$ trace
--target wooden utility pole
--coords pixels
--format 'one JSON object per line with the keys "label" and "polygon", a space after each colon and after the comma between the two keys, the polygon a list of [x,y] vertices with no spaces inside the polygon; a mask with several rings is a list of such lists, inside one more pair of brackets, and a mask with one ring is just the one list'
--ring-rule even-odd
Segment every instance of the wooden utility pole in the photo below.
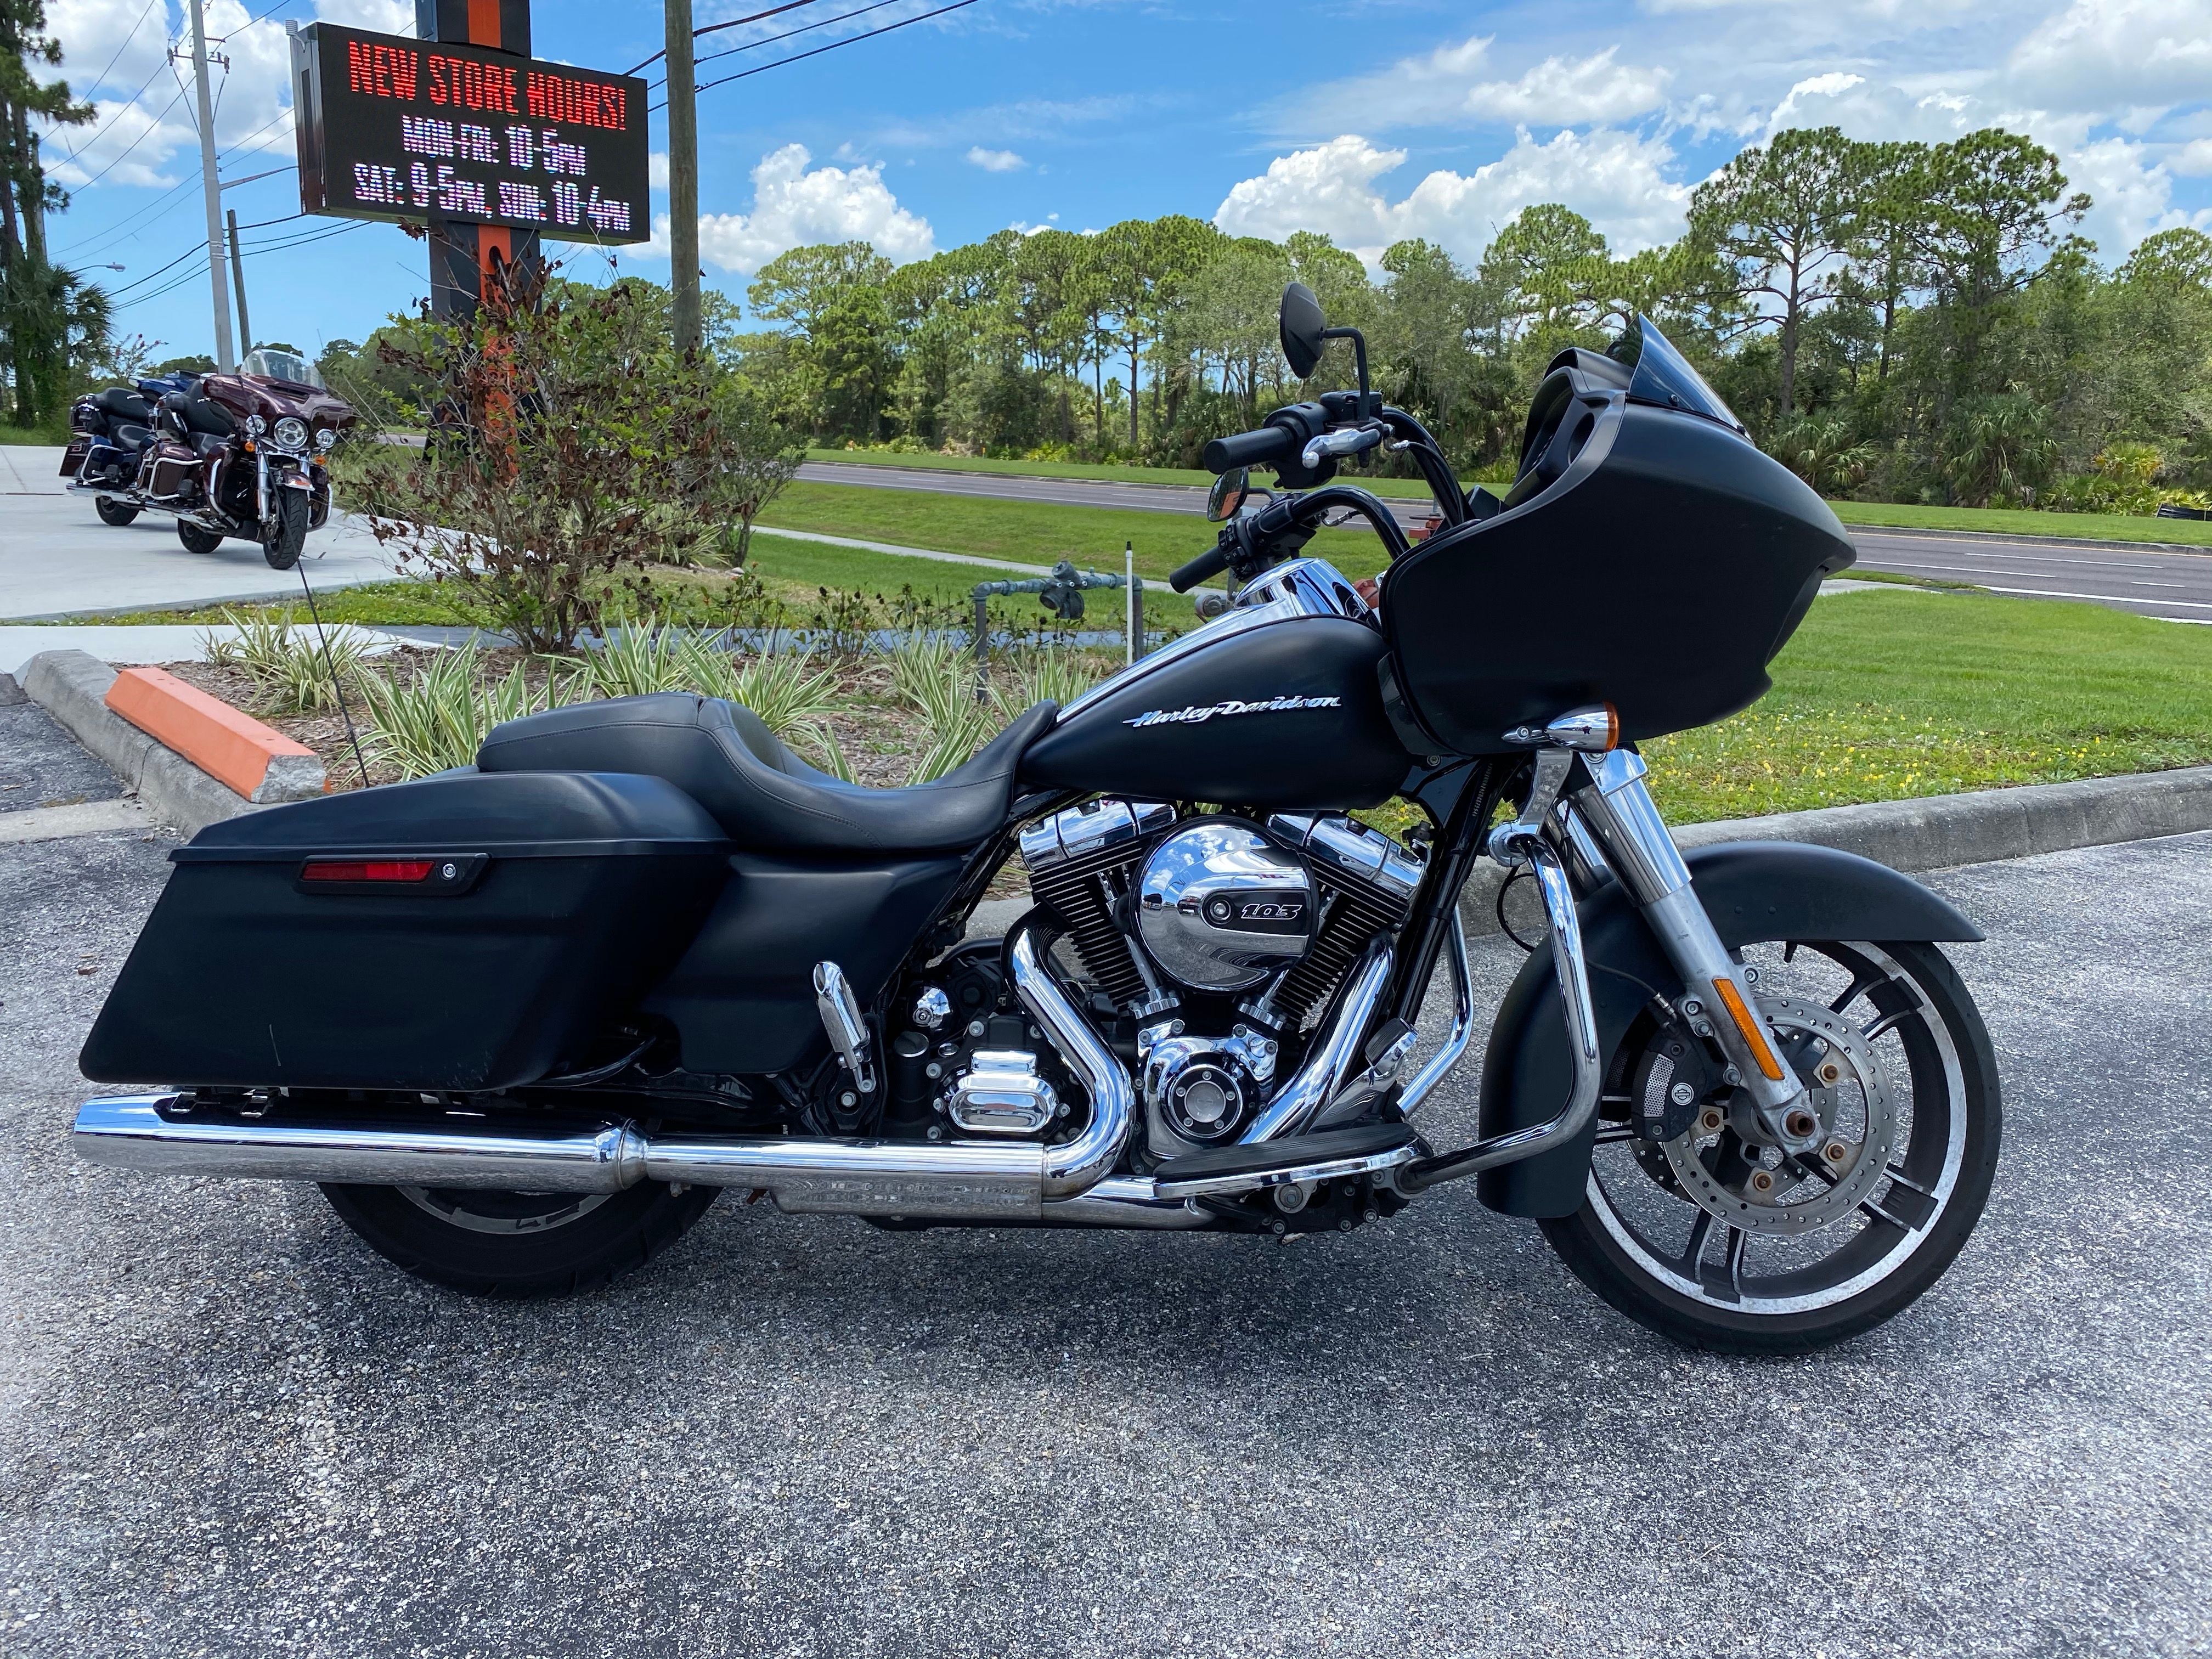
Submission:
{"label": "wooden utility pole", "polygon": [[698,239],[698,172],[692,9],[691,0],[665,0],[672,299],[675,344],[680,352],[696,351],[701,344],[701,298]]}
{"label": "wooden utility pole", "polygon": [[191,50],[201,156],[207,249],[210,260],[216,368],[226,374],[234,369],[223,242],[203,0],[190,0]]}
{"label": "wooden utility pole", "polygon": [[234,210],[226,210],[232,276],[238,315],[239,329],[238,351],[241,359],[253,349],[253,339],[248,319],[247,299],[243,278],[242,258],[239,228]]}

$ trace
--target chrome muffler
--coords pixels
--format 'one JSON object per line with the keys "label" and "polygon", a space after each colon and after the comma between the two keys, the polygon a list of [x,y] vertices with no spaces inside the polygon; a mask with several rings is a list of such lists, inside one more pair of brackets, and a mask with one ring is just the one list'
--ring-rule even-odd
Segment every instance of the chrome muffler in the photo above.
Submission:
{"label": "chrome muffler", "polygon": [[[1012,939],[1007,953],[1017,994],[1083,1084],[1091,1103],[1088,1122],[1074,1139],[1060,1143],[930,1143],[767,1137],[649,1137],[625,1121],[532,1131],[501,1127],[289,1117],[276,1109],[257,1116],[207,1114],[178,1092],[96,1098],[80,1109],[72,1133],[72,1150],[89,1163],[168,1175],[301,1180],[335,1183],[537,1191],[615,1192],[645,1181],[767,1190],[786,1212],[957,1218],[1046,1219],[1099,1186],[1121,1157],[1133,1124],[1133,1088],[1126,1070],[1061,992],[1026,931]],[[1098,1225],[1097,1216],[1144,1211],[1144,1196],[1133,1193],[1068,1209],[1066,1220]]]}

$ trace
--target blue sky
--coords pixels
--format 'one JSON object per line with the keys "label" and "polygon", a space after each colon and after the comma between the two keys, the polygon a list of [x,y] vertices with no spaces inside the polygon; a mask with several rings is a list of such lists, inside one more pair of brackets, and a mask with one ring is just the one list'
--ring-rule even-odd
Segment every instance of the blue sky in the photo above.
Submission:
{"label": "blue sky", "polygon": [[[2115,260],[2148,231],[2182,222],[2212,228],[2212,0],[1569,0],[1475,6],[1404,0],[1181,5],[1101,0],[981,0],[957,11],[702,94],[702,247],[709,282],[741,301],[750,273],[784,246],[860,235],[902,261],[1015,226],[1093,229],[1127,216],[1182,211],[1250,234],[1319,229],[1371,258],[1399,236],[1423,234],[1472,259],[1522,205],[1556,198],[1584,212],[1624,250],[1672,238],[1688,190],[1741,146],[1783,126],[1838,124],[1860,137],[1939,139],[1989,123],[2033,132],[2098,201],[2087,228]],[[100,126],[48,139],[48,166],[76,199],[49,231],[57,258],[118,290],[119,325],[182,351],[210,349],[209,284],[189,279],[202,222],[191,106],[162,53],[187,27],[181,0],[48,0],[73,86],[100,103]],[[426,291],[424,248],[394,227],[296,219],[296,184],[288,170],[225,192],[248,231],[247,283],[256,335],[306,345],[362,334]],[[317,16],[410,33],[414,9],[400,0],[295,0],[245,27],[270,1],[210,0],[210,25],[231,59],[216,122],[226,179],[286,167],[292,155],[283,19]],[[660,46],[660,6],[537,0],[537,55],[623,70]],[[929,11],[945,0],[902,0],[778,45],[751,44],[800,22],[851,11],[867,0],[823,0],[775,21],[720,33],[702,52],[747,46],[700,80]],[[666,259],[649,245],[623,251],[621,265],[665,280]],[[700,24],[763,8],[697,0]],[[605,269],[598,251],[575,250],[580,270]]]}

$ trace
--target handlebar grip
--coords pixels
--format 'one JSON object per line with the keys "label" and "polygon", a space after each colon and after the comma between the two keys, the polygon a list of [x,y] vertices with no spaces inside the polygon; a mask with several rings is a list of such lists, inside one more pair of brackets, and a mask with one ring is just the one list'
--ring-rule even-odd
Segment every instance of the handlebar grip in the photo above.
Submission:
{"label": "handlebar grip", "polygon": [[1186,592],[1202,581],[1224,570],[1228,564],[1228,553],[1218,544],[1176,569],[1170,577],[1170,586],[1178,593]]}
{"label": "handlebar grip", "polygon": [[1301,447],[1298,438],[1283,428],[1271,426],[1208,441],[1201,458],[1206,469],[1218,475],[1238,466],[1263,465],[1295,456]]}

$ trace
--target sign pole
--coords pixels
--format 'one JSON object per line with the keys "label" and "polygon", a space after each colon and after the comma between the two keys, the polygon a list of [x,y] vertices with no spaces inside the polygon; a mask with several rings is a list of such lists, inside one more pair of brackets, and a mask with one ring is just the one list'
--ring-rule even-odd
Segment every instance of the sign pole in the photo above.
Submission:
{"label": "sign pole", "polygon": [[190,0],[192,62],[204,188],[207,251],[210,262],[215,336],[215,362],[219,373],[230,374],[235,368],[230,325],[230,300],[228,289],[212,107],[210,88],[203,0]]}
{"label": "sign pole", "polygon": [[[439,317],[464,318],[471,315],[501,266],[535,268],[541,264],[538,232],[447,217],[430,221],[432,310]],[[531,21],[528,0],[416,0],[417,35],[422,40],[474,46],[526,58],[531,52]]]}
{"label": "sign pole", "polygon": [[698,237],[698,174],[692,0],[665,0],[667,114],[669,138],[672,319],[675,345],[679,352],[696,351],[701,344],[702,310]]}

